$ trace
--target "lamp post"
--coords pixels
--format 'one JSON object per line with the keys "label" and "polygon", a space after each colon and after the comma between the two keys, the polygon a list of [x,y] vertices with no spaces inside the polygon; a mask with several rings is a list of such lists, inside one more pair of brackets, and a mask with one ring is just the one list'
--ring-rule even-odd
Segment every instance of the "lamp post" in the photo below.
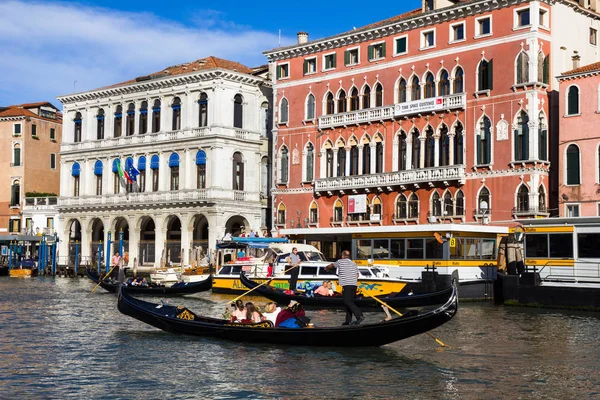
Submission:
{"label": "lamp post", "polygon": [[299,210],[297,210],[297,215],[298,219],[297,220],[297,224],[296,228],[301,228],[301,211]]}

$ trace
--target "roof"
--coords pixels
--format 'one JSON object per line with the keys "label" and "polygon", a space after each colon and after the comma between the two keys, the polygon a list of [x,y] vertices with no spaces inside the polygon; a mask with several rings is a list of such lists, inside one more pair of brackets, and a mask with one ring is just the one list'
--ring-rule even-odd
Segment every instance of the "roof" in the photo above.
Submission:
{"label": "roof", "polygon": [[584,73],[592,72],[596,71],[600,71],[600,62],[597,62],[576,68],[572,70],[568,71],[562,73],[561,76],[574,75]]}
{"label": "roof", "polygon": [[101,88],[99,89],[104,89],[127,85],[161,78],[169,77],[214,69],[224,69],[247,74],[252,74],[254,70],[240,63],[211,56],[186,63],[170,66],[160,71],[143,76],[138,77],[127,81]]}
{"label": "roof", "polygon": [[[58,109],[48,102],[41,102],[37,103],[27,103],[19,105],[13,105],[4,107],[0,107],[0,118],[7,117],[31,117],[40,119],[50,121],[61,123],[62,121],[62,115]],[[38,108],[45,105],[49,105],[57,111],[57,119],[53,119],[40,116],[29,110],[33,108]]]}

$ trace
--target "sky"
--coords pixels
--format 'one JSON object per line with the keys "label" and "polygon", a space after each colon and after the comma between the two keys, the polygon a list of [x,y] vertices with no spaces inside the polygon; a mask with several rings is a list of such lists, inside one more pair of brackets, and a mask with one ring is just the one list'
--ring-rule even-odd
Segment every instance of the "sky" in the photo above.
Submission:
{"label": "sky", "polygon": [[188,0],[173,1],[135,0],[56,1],[0,0],[0,106],[42,101],[49,101],[61,109],[57,96],[90,90],[124,81],[164,69],[169,66],[199,59],[211,55],[239,62],[251,67],[266,64],[263,51],[295,43],[297,31],[307,31],[311,40],[326,37],[364,26],[420,7],[421,0],[407,0],[401,1],[379,0],[376,7],[364,7],[365,2],[319,2],[317,7],[296,7],[297,2],[261,3],[234,0],[215,2]]}

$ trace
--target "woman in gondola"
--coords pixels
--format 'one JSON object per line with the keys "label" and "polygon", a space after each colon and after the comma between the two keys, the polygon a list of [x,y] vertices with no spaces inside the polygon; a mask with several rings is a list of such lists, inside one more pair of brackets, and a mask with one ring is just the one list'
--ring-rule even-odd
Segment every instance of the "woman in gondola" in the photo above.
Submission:
{"label": "woman in gondola", "polygon": [[231,314],[231,318],[232,322],[239,322],[247,318],[246,315],[247,315],[245,307],[243,301],[238,299],[235,303],[235,309]]}
{"label": "woman in gondola", "polygon": [[245,306],[246,310],[246,320],[242,322],[244,322],[248,321],[248,323],[258,323],[263,321],[267,319],[264,317],[252,302],[248,302]]}

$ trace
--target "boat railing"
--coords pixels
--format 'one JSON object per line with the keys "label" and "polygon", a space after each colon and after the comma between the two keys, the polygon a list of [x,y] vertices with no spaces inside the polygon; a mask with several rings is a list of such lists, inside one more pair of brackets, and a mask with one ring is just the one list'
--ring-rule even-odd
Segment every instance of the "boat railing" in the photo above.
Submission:
{"label": "boat railing", "polygon": [[524,268],[528,272],[539,272],[542,282],[587,282],[600,283],[600,263],[592,261],[555,260],[547,261],[543,266],[535,265],[529,265]]}

